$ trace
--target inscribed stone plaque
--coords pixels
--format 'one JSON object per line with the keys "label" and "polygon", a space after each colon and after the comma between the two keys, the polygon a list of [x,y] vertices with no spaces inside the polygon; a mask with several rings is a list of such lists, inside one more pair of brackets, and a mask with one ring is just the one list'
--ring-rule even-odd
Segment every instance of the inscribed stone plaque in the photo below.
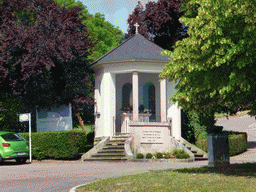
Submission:
{"label": "inscribed stone plaque", "polygon": [[140,143],[143,144],[163,144],[163,131],[159,130],[143,130],[142,133],[142,135]]}

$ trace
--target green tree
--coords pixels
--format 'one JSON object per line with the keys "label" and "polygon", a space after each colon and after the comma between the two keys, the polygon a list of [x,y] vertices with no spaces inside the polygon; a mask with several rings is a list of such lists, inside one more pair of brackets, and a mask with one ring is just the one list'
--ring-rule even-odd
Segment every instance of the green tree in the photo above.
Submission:
{"label": "green tree", "polygon": [[196,1],[196,3],[191,0],[181,0],[181,4],[180,11],[184,13],[182,14],[185,14],[185,16],[191,18],[195,18],[198,14],[198,9],[200,6]]}
{"label": "green tree", "polygon": [[97,13],[93,16],[89,16],[84,22],[84,23],[87,27],[89,34],[89,39],[90,39],[95,43],[94,47],[90,50],[91,55],[89,57],[90,59],[95,60],[105,54],[112,49],[117,46],[123,41],[125,40],[124,35],[120,29],[116,28],[111,24],[109,22],[105,21],[104,15],[100,14],[101,13]]}
{"label": "green tree", "polygon": [[209,115],[212,110],[223,110],[223,107],[238,110],[244,106],[248,106],[252,115],[256,115],[256,69],[255,65],[256,49],[256,33],[255,29],[256,25],[256,2],[249,0],[192,0],[188,2],[190,7],[194,7],[198,5],[197,16],[194,17],[189,14],[179,20],[189,27],[188,31],[189,37],[177,42],[173,52],[167,50],[162,53],[168,55],[172,59],[165,67],[160,75],[162,79],[166,77],[177,83],[176,88],[178,90],[171,99],[174,102],[178,101],[179,104],[183,109]]}
{"label": "green tree", "polygon": [[93,48],[90,48],[89,51],[90,54],[88,58],[92,60],[92,61],[97,59],[102,56],[125,40],[124,35],[120,29],[115,27],[110,23],[106,21],[103,14],[97,13],[93,15],[88,12],[87,7],[83,5],[80,1],[70,0],[54,0],[60,7],[64,6],[69,9],[74,7],[77,6],[83,7],[83,8],[80,12],[80,13],[87,18],[81,22],[87,27],[88,35],[89,39],[93,41],[94,45]]}

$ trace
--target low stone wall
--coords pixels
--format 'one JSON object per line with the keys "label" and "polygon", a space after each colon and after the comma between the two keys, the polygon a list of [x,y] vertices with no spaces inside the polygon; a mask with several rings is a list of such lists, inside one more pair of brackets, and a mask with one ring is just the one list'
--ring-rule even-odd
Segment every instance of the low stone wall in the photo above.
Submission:
{"label": "low stone wall", "polygon": [[186,153],[188,153],[190,156],[190,160],[191,158],[193,162],[195,158],[195,157],[193,153],[186,147],[184,147],[186,146],[181,143],[179,143],[178,149],[184,149]]}
{"label": "low stone wall", "polygon": [[[180,138],[180,142],[184,145],[186,145],[186,144],[192,148],[190,149],[196,149],[196,151],[197,151],[201,154],[203,154],[203,158],[208,158],[208,154],[206,152],[192,144],[187,141],[183,138]],[[194,155],[192,152],[193,156],[194,156]]]}
{"label": "low stone wall", "polygon": [[190,158],[188,159],[178,159],[175,158],[171,159],[132,159],[128,161],[137,162],[163,162],[178,163],[189,163],[194,161],[194,160]]}
{"label": "low stone wall", "polygon": [[133,159],[134,159],[134,155],[132,151],[131,145],[133,140],[133,138],[129,138],[127,139],[126,139],[124,147],[125,149],[125,153],[128,160]]}
{"label": "low stone wall", "polygon": [[84,159],[88,159],[91,158],[91,155],[95,154],[99,151],[105,146],[106,146],[106,144],[110,139],[110,137],[103,137],[101,141],[95,146],[81,157],[82,163]]}
{"label": "low stone wall", "polygon": [[95,146],[105,137],[96,137],[98,138],[94,138],[94,142],[93,145]]}

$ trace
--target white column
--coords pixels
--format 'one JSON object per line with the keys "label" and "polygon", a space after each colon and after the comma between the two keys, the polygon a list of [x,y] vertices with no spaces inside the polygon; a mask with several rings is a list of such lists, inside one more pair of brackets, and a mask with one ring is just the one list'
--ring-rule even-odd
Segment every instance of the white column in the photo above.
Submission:
{"label": "white column", "polygon": [[174,105],[174,110],[172,121],[172,136],[173,136],[177,139],[179,140],[181,137],[181,108],[179,107],[177,101]]}
{"label": "white column", "polygon": [[101,118],[102,126],[100,131],[102,132],[101,135],[104,136],[112,136],[114,132],[114,124],[113,119],[116,113],[116,104],[115,91],[116,93],[115,86],[115,74],[112,74],[108,72],[105,72],[103,78],[103,91],[102,95],[103,101],[103,107],[101,111],[102,115]]}
{"label": "white column", "polygon": [[161,122],[166,122],[167,120],[167,80],[166,78],[160,81],[160,106],[161,118]]}
{"label": "white column", "polygon": [[95,101],[94,99],[95,103],[94,109],[95,119],[95,135],[97,138],[98,134],[99,118],[97,114],[99,113],[99,108],[100,104],[99,99],[99,89],[95,81],[95,86],[94,95]]}
{"label": "white column", "polygon": [[94,111],[95,109],[95,114],[98,113],[98,118],[96,115],[95,118],[95,137],[102,137],[104,132],[103,128],[104,126],[100,123],[103,122],[102,119],[104,115],[104,114],[100,112],[104,112],[100,110],[103,109],[103,99],[101,96],[101,95],[104,91],[103,86],[104,82],[103,80],[104,74],[103,76],[103,71],[96,71],[95,74],[95,95],[94,93],[95,101],[95,106]]}
{"label": "white column", "polygon": [[138,91],[139,85],[138,72],[133,72],[132,81],[132,85],[133,101],[133,121],[139,121],[139,113],[138,109],[139,105],[139,89]]}

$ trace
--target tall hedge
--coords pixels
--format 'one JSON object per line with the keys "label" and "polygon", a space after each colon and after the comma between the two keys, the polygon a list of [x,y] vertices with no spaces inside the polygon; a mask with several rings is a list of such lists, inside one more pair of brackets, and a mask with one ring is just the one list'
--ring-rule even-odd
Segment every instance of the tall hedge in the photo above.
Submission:
{"label": "tall hedge", "polygon": [[[66,159],[71,158],[80,153],[88,151],[93,145],[93,139],[94,135],[93,133],[87,134],[83,131],[77,131],[73,130],[71,131],[46,132],[32,133],[31,134],[32,150],[32,154],[33,158],[40,159]],[[28,140],[30,138],[29,137],[28,133],[19,133],[19,135]]]}
{"label": "tall hedge", "polygon": [[247,133],[235,133],[230,135],[229,136],[229,152],[231,156],[241,153],[247,150],[248,146],[247,139]]}
{"label": "tall hedge", "polygon": [[[229,152],[230,156],[233,156],[241,153],[247,150],[248,146],[247,139],[247,133],[245,132],[236,132],[230,131],[229,133],[228,131],[229,137]],[[198,140],[196,143],[197,147],[198,147],[203,150],[207,152],[207,140],[205,139],[201,139],[203,140]]]}

